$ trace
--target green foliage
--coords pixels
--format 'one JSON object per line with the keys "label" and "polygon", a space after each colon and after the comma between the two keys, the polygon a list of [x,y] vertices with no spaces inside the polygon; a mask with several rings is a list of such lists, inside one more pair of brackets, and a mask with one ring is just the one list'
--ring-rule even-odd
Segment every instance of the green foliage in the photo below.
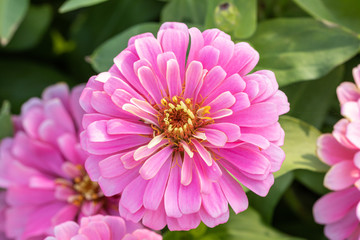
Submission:
{"label": "green foliage", "polygon": [[87,7],[98,4],[109,0],[68,0],[64,2],[59,9],[60,14],[61,13],[64,13],[75,10],[80,8]]}
{"label": "green foliage", "polygon": [[7,101],[3,101],[2,106],[0,110],[0,140],[6,137],[12,136],[13,134],[13,125],[11,120],[10,103]]}
{"label": "green foliage", "polygon": [[251,36],[255,32],[256,28],[256,23],[257,5],[255,0],[231,0],[227,1],[223,0],[215,0],[211,1],[208,1],[207,11],[205,23],[205,28],[219,28],[228,33],[236,39],[247,38]]}
{"label": "green foliage", "polygon": [[25,16],[28,8],[29,6],[29,0],[0,0],[0,39],[1,45],[7,45],[11,39],[18,27],[21,22]]}
{"label": "green foliage", "polygon": [[[16,32],[12,40],[6,47],[6,49],[19,51],[29,49],[37,45],[50,25],[52,18],[52,10],[50,5],[44,4],[45,5],[34,6],[30,6],[30,7],[23,21]],[[23,40],[26,39],[26,41]]]}
{"label": "green foliage", "polygon": [[128,29],[113,37],[98,47],[95,51],[91,56],[90,61],[94,69],[99,72],[106,71],[110,68],[113,63],[113,58],[124,49],[127,47],[128,42],[129,38],[135,35],[147,32],[150,32],[156,35],[156,33],[161,25],[157,23],[145,23],[143,24],[136,25]]}
{"label": "green foliage", "polygon": [[189,23],[197,25],[203,25],[205,20],[206,12],[206,7],[208,3],[208,0],[171,0],[165,6],[161,12],[161,22],[171,21],[175,21]]}
{"label": "green foliage", "polygon": [[280,170],[274,174],[277,177],[295,169],[305,169],[313,171],[321,172],[325,172],[329,167],[323,163],[317,158],[316,153],[316,143],[317,139],[321,134],[319,130],[308,124],[298,119],[293,118],[291,117],[285,116],[280,118],[280,123],[285,132],[285,143],[282,148],[286,154],[286,158]]}
{"label": "green foliage", "polygon": [[231,211],[229,220],[226,224],[222,225],[216,227],[211,229],[205,227],[202,223],[197,229],[191,230],[188,232],[167,232],[164,236],[163,240],[190,240],[194,239],[199,240],[219,240],[223,239],[232,240],[254,240],[252,239],[261,240],[271,240],[275,239],[280,240],[299,240],[302,238],[293,237],[276,230],[267,225],[263,222],[259,213],[250,207],[245,211],[236,215]]}
{"label": "green foliage", "polygon": [[343,79],[344,71],[344,67],[340,66],[331,71],[330,73],[320,79],[315,81],[297,82],[286,86],[282,89],[286,94],[290,103],[291,108],[288,114],[294,117],[299,118],[304,121],[318,128],[322,127],[324,122],[334,101],[338,105],[338,101],[336,97],[336,89],[337,87]]}
{"label": "green foliage", "polygon": [[294,0],[296,3],[311,15],[323,21],[342,26],[360,35],[360,1],[342,0],[341,1],[337,0]]}
{"label": "green foliage", "polygon": [[265,21],[259,24],[256,33],[249,41],[259,52],[261,56],[256,69],[269,69],[275,72],[279,85],[283,86],[294,82],[306,80],[312,80],[324,76],[337,66],[345,62],[357,54],[360,48],[360,40],[352,34],[335,27],[330,27],[309,18],[295,18],[291,19],[277,19]]}
{"label": "green foliage", "polygon": [[325,173],[309,171],[307,170],[300,170],[300,169],[295,171],[295,178],[304,185],[311,190],[316,193],[322,195],[329,192],[329,190],[324,187],[323,182],[324,177]]}

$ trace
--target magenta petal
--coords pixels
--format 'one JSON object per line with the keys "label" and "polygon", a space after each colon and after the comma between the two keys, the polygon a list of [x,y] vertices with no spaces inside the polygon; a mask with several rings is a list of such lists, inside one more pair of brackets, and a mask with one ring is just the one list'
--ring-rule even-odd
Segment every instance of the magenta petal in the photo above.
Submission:
{"label": "magenta petal", "polygon": [[252,134],[242,133],[239,139],[245,142],[250,143],[256,146],[257,146],[262,149],[266,149],[270,146],[270,142],[267,139],[260,135],[254,134]]}
{"label": "magenta petal", "polygon": [[107,130],[108,134],[145,134],[143,135],[151,134],[153,133],[153,129],[149,126],[145,124],[140,124],[123,120],[121,119],[112,119],[108,121],[107,122]]}
{"label": "magenta petal", "polygon": [[356,206],[360,199],[360,192],[355,188],[353,187],[343,190],[329,193],[324,196],[318,200],[315,204],[313,208],[313,212],[314,216],[316,222],[322,224],[334,223],[344,217],[352,208]]}
{"label": "magenta petal", "polygon": [[145,211],[144,216],[142,222],[144,225],[155,230],[160,230],[165,227],[166,223],[166,215],[163,204],[165,203],[161,202],[158,209],[156,211],[148,210]]}
{"label": "magenta petal", "polygon": [[167,184],[164,196],[165,209],[167,216],[177,218],[181,216],[182,214],[180,211],[178,202],[179,196],[178,198],[180,183],[179,185],[180,175],[180,167],[176,165],[173,165],[170,171],[170,175]]}
{"label": "magenta petal", "polygon": [[324,231],[325,235],[330,239],[349,239],[350,236],[358,226],[359,225],[359,221],[356,216],[355,211],[356,213],[355,209],[353,209],[349,211],[349,212],[346,216],[339,221],[329,224],[325,226]]}
{"label": "magenta petal", "polygon": [[183,163],[181,169],[181,184],[186,186],[190,184],[192,180],[192,173],[193,161],[187,153],[184,153],[184,158]]}
{"label": "magenta petal", "polygon": [[111,155],[111,156],[104,159],[99,162],[99,167],[101,175],[102,176],[106,178],[112,178],[123,174],[128,170],[126,169],[125,169],[123,164],[120,158],[121,158],[122,154],[114,154],[116,155]]}
{"label": "magenta petal", "polygon": [[148,93],[150,94],[152,98],[157,104],[161,104],[161,100],[163,97],[161,91],[161,89],[159,85],[159,81],[156,76],[154,72],[148,67],[144,67],[146,66],[142,67],[138,70],[138,75],[141,83],[146,90],[147,88]]}
{"label": "magenta petal", "polygon": [[217,49],[209,45],[204,47],[199,51],[198,56],[196,60],[202,62],[204,69],[210,70],[211,69],[218,63],[218,60],[220,55],[220,51]]}
{"label": "magenta petal", "polygon": [[201,157],[205,162],[208,166],[211,166],[213,162],[212,156],[211,155],[209,151],[200,143],[196,140],[194,139],[193,138],[192,143],[195,147]]}
{"label": "magenta petal", "polygon": [[352,185],[358,179],[360,175],[360,171],[355,166],[352,161],[343,161],[333,165],[327,173],[324,179],[324,185],[328,188],[335,191],[344,189]]}
{"label": "magenta petal", "polygon": [[225,171],[222,172],[224,172],[220,180],[219,179],[219,183],[224,194],[227,200],[232,208],[236,214],[245,210],[248,208],[248,200],[246,195],[241,185],[231,176]]}
{"label": "magenta petal", "polygon": [[125,222],[124,220],[118,217],[114,216],[105,216],[104,218],[104,222],[108,225],[111,230],[110,234],[111,234],[110,240],[111,239],[115,240],[116,239],[120,239],[124,236],[126,231]]}
{"label": "magenta petal", "polygon": [[257,51],[252,48],[248,43],[244,42],[241,42],[236,44],[235,45],[233,57],[230,60],[225,69],[228,73],[229,74],[238,73],[242,76],[246,75],[248,73],[254,68],[257,63],[259,59],[259,55]]}
{"label": "magenta petal", "polygon": [[77,233],[79,229],[79,225],[76,223],[72,221],[69,221],[55,227],[54,229],[54,233],[57,239],[71,239],[71,237],[75,236]]}
{"label": "magenta petal", "polygon": [[187,62],[188,64],[192,62],[194,60],[198,58],[198,54],[201,48],[203,48],[204,44],[204,40],[202,34],[199,29],[198,29],[194,27],[189,29],[189,33],[191,37],[191,43],[190,50],[188,55]]}
{"label": "magenta petal", "polygon": [[158,173],[160,169],[166,161],[171,161],[172,147],[168,146],[166,147],[155,154],[148,158],[140,169],[140,171],[139,171],[141,175],[144,179],[148,180],[152,178]]}
{"label": "magenta petal", "polygon": [[209,194],[202,194],[202,205],[207,212],[208,212],[210,216],[216,218],[220,216],[225,213],[228,209],[227,202],[222,191],[217,183],[213,183],[212,186],[212,192],[211,190]]}
{"label": "magenta petal", "polygon": [[177,219],[180,227],[181,229],[179,230],[188,230],[192,229],[197,228],[201,221],[200,217],[198,213],[193,213],[195,214],[185,214],[181,216],[181,217]]}
{"label": "magenta petal", "polygon": [[349,101],[357,101],[360,97],[360,92],[356,85],[354,83],[348,82],[343,82],[338,86],[336,90],[339,101],[341,105]]}
{"label": "magenta petal", "polygon": [[171,161],[166,161],[155,177],[149,180],[143,196],[143,203],[145,208],[151,210],[156,210],[159,206],[159,205],[163,198],[165,189],[168,179],[171,165]]}
{"label": "magenta petal", "polygon": [[179,65],[177,61],[173,59],[170,59],[167,63],[167,68],[166,77],[169,94],[170,98],[172,96],[179,96],[182,90],[182,85],[181,81]]}
{"label": "magenta petal", "polygon": [[222,109],[230,108],[236,101],[236,98],[228,91],[221,94],[216,98],[214,100],[207,104],[208,105],[212,108],[211,109],[210,111],[214,112],[218,111]]}
{"label": "magenta petal", "polygon": [[51,202],[55,200],[54,194],[54,190],[52,189],[49,190],[45,189],[37,189],[31,188],[24,186],[13,186],[8,189],[6,199],[7,197],[7,202],[11,203],[12,206],[17,206],[36,205],[40,205],[45,204]]}
{"label": "magenta petal", "polygon": [[220,216],[216,218],[214,218],[210,215],[208,214],[206,210],[202,207],[199,212],[200,217],[202,221],[203,221],[205,225],[212,228],[220,224],[227,222],[229,218],[229,212],[228,210],[223,214]]}
{"label": "magenta petal", "polygon": [[106,178],[100,177],[98,181],[99,184],[105,196],[112,196],[122,192],[127,185],[134,179],[138,176],[138,172],[134,171],[136,170],[130,170],[132,171],[128,171],[121,175],[113,178]]}
{"label": "magenta petal", "polygon": [[358,122],[350,122],[347,127],[347,131],[346,136],[351,143],[358,148],[360,148],[360,123]]}
{"label": "magenta petal", "polygon": [[[204,79],[203,84],[199,93],[203,98],[207,96],[222,83],[225,78],[227,73],[219,66],[214,66],[216,67],[210,68],[209,72],[205,75]],[[205,99],[204,105],[205,104],[207,103]]]}
{"label": "magenta petal", "polygon": [[196,89],[198,87],[202,77],[203,73],[203,67],[201,63],[201,62],[196,61],[192,61],[189,65],[186,71],[185,78],[185,83],[184,98],[189,98],[193,97],[195,92],[197,92]]}
{"label": "magenta petal", "polygon": [[240,132],[240,128],[238,125],[230,123],[216,123],[206,126],[207,129],[215,129],[221,131],[226,134],[227,137],[229,142],[233,142],[239,139],[241,134]]}
{"label": "magenta petal", "polygon": [[197,175],[195,171],[195,169],[193,169],[193,177],[191,182],[188,186],[180,185],[179,194],[179,205],[180,209],[183,214],[188,214],[195,213],[199,211],[201,205],[200,186],[199,180]]}
{"label": "magenta petal", "polygon": [[132,182],[127,185],[123,192],[121,196],[120,204],[132,213],[134,213],[140,209],[142,207],[143,203],[143,198],[146,187],[148,183],[149,182],[145,180],[140,176],[136,177]]}
{"label": "magenta petal", "polygon": [[226,143],[228,140],[228,139],[225,133],[221,131],[215,129],[203,128],[204,129],[199,129],[199,130],[204,132],[206,136],[206,140],[213,145],[219,147],[223,147]]}

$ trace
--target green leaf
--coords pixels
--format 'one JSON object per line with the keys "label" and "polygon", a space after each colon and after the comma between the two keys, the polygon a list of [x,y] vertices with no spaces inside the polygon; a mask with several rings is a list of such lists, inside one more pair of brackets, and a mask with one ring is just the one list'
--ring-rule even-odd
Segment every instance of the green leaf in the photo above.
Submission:
{"label": "green leaf", "polygon": [[37,5],[31,6],[23,21],[16,32],[12,40],[6,47],[6,49],[13,50],[25,50],[33,47],[38,44],[41,39],[48,28],[51,22],[52,18],[52,9],[50,5],[46,4],[38,6]]}
{"label": "green leaf", "polygon": [[325,188],[323,182],[325,174],[326,173],[322,173],[305,170],[296,170],[295,173],[295,178],[304,185],[308,188],[314,192],[320,194],[318,195],[323,195],[329,192],[329,190]]}
{"label": "green leaf", "polygon": [[8,101],[3,101],[2,106],[0,110],[0,140],[6,137],[12,136],[13,134],[13,124],[11,119],[10,104]]}
{"label": "green leaf", "polygon": [[259,196],[252,192],[248,192],[247,195],[249,199],[251,206],[255,208],[261,215],[265,223],[270,224],[272,220],[273,215],[275,208],[280,200],[285,191],[286,191],[293,181],[294,177],[293,172],[289,172],[281,176],[276,179],[274,185],[271,187],[269,192],[265,198]]}
{"label": "green leaf", "polygon": [[293,0],[297,4],[311,15],[319,19],[339,25],[343,26],[359,34],[360,34],[360,1],[342,0],[297,0]]}
{"label": "green leaf", "polygon": [[345,62],[357,54],[360,48],[360,40],[352,34],[335,27],[330,27],[312,19],[308,18],[290,18],[288,19],[277,19],[265,21],[260,23],[254,36],[249,41],[260,54],[260,60],[256,69],[269,69],[274,71],[280,86],[299,81],[316,79],[325,75],[337,66]]}
{"label": "green leaf", "polygon": [[159,30],[160,24],[158,23],[142,23],[144,24],[139,24],[132,27],[124,31],[105,42],[96,49],[90,58],[90,62],[93,68],[98,72],[106,71],[112,66],[113,62],[113,58],[118,55],[121,51],[127,47],[128,41],[132,36],[146,32],[150,32],[154,34]]}
{"label": "green leaf", "polygon": [[29,1],[31,0],[0,0],[0,41],[3,46],[7,45],[16,31],[21,22],[25,16],[28,8],[29,6]]}
{"label": "green leaf", "polygon": [[205,28],[211,28],[216,27],[228,33],[237,39],[250,37],[254,33],[256,29],[257,15],[257,0],[211,0],[213,1],[208,1],[207,14],[206,13]]}
{"label": "green leaf", "polygon": [[166,240],[190,240],[194,239],[199,240],[220,240],[224,239],[231,240],[255,240],[274,240],[272,239],[281,240],[299,240],[302,238],[293,237],[276,230],[263,223],[260,214],[250,207],[245,211],[236,215],[231,211],[228,223],[212,228],[206,228],[204,224],[200,224],[199,228],[188,231],[178,232],[168,232],[164,234],[163,239]]}
{"label": "green leaf", "polygon": [[334,101],[338,104],[338,101],[336,97],[336,89],[337,87],[343,79],[344,71],[344,65],[336,68],[324,77],[318,80],[294,83],[286,86],[282,89],[288,97],[289,102],[291,107],[288,115],[298,118],[314,126],[319,129],[321,128]]}
{"label": "green leaf", "polygon": [[207,0],[172,0],[167,3],[161,12],[160,18],[161,22],[174,21],[194,24],[197,25],[203,25],[205,20],[206,12],[206,8],[207,4],[211,2]]}
{"label": "green leaf", "polygon": [[287,116],[280,117],[280,123],[283,128],[285,132],[285,143],[282,148],[286,154],[286,158],[279,171],[274,173],[274,177],[278,177],[290,171],[297,169],[305,169],[320,172],[324,172],[328,170],[328,166],[323,163],[317,158],[316,153],[316,143],[318,138],[322,133],[314,127],[298,119]]}
{"label": "green leaf", "polygon": [[48,65],[35,63],[34,61],[30,61],[19,59],[0,59],[0,101],[7,99],[12,103],[13,111],[15,113],[19,112],[20,106],[31,97],[40,96],[44,88],[52,84],[59,82],[67,82],[73,84],[69,79],[55,69]]}
{"label": "green leaf", "polygon": [[61,13],[64,13],[75,10],[80,8],[87,7],[98,4],[109,0],[67,0],[67,1],[63,3],[59,9],[60,14]]}

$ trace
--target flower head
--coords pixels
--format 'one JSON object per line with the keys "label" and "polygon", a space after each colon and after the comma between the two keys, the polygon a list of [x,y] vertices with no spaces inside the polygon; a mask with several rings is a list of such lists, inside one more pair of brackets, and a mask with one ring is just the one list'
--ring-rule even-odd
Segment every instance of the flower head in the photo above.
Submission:
{"label": "flower head", "polygon": [[94,215],[96,216],[85,217],[81,219],[80,224],[76,222],[72,221],[68,221],[59,225],[55,227],[54,233],[55,237],[49,236],[44,240],[60,240],[79,239],[94,240],[98,239],[107,240],[160,240],[162,239],[161,235],[146,229],[137,229],[131,232],[131,230],[127,228],[125,222],[121,217],[116,216],[112,216]]}
{"label": "flower head", "polygon": [[22,106],[21,115],[14,117],[16,131],[13,138],[7,138],[2,141],[0,148],[0,186],[6,189],[6,200],[9,207],[6,207],[5,230],[8,237],[18,239],[28,239],[32,237],[43,237],[52,232],[53,226],[68,220],[76,220],[82,217],[99,213],[110,214],[117,214],[117,196],[110,198],[105,197],[97,183],[91,181],[84,168],[84,163],[87,156],[80,146],[78,134],[82,129],[80,125],[83,112],[78,103],[79,96],[84,87],[82,86],[74,88],[71,92],[65,84],[57,84],[46,89],[43,94],[42,99],[36,98],[31,99]]}
{"label": "flower head", "polygon": [[[152,34],[147,33],[132,37],[129,41],[128,47],[114,59],[115,64],[108,71],[90,78],[80,98],[80,103],[86,112],[83,119],[84,131],[81,135],[82,146],[90,155],[86,162],[86,168],[92,179],[97,181],[106,196],[122,193],[119,205],[120,214],[125,218],[136,222],[142,219],[143,224],[154,229],[161,229],[166,225],[172,230],[185,230],[194,228],[202,221],[210,227],[226,222],[229,216],[228,203],[237,214],[248,207],[247,198],[239,182],[259,195],[265,196],[274,180],[272,173],[279,170],[285,156],[279,147],[283,142],[284,134],[277,117],[290,109],[286,96],[279,90],[274,74],[265,70],[249,73],[257,63],[260,55],[248,44],[243,42],[235,44],[231,41],[230,36],[216,29],[207,30],[202,33],[196,28],[188,29],[186,25],[181,23],[163,23],[156,38]],[[192,42],[189,47],[189,34]]]}
{"label": "flower head", "polygon": [[[325,224],[325,235],[331,239],[358,239],[360,236],[360,175],[360,114],[359,116],[360,107],[359,103],[360,97],[360,92],[354,84],[349,82],[344,82],[337,89],[338,96],[341,106],[341,114],[345,117],[335,124],[334,129],[332,134],[325,134],[319,137],[318,142],[318,157],[332,168],[325,174],[324,185],[333,192],[327,194],[316,202],[313,209],[315,220],[321,224]],[[359,66],[353,70],[355,81],[359,84],[360,79]]]}

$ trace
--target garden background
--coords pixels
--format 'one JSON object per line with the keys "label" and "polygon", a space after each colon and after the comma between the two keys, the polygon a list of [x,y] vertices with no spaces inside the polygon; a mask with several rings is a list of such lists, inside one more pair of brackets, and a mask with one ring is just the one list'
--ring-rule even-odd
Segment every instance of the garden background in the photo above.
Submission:
{"label": "garden background", "polygon": [[34,96],[40,96],[45,87],[58,82],[66,82],[71,86],[86,82],[89,77],[107,69],[112,65],[112,60],[127,44],[129,37],[144,32],[156,33],[161,23],[167,21],[177,21],[186,23],[189,27],[195,26],[202,30],[216,27],[230,34],[235,42],[244,41],[249,42],[260,54],[260,61],[256,68],[271,70],[275,72],[281,90],[287,94],[291,108],[290,112],[280,120],[286,134],[284,150],[286,154],[286,159],[280,171],[275,173],[276,180],[267,197],[263,198],[249,192],[250,209],[237,215],[232,214],[227,224],[210,229],[201,224],[197,229],[186,232],[164,232],[164,239],[325,239],[322,226],[315,223],[312,214],[312,207],[315,201],[328,191],[323,185],[323,178],[328,167],[319,161],[316,155],[316,139],[323,132],[331,132],[334,124],[341,118],[339,105],[336,95],[336,87],[343,81],[353,81],[352,68],[360,64],[360,0],[179,0],[51,0],[0,0],[0,101],[3,102],[0,118],[0,137],[11,136],[12,132],[10,114],[18,114],[22,103]]}

